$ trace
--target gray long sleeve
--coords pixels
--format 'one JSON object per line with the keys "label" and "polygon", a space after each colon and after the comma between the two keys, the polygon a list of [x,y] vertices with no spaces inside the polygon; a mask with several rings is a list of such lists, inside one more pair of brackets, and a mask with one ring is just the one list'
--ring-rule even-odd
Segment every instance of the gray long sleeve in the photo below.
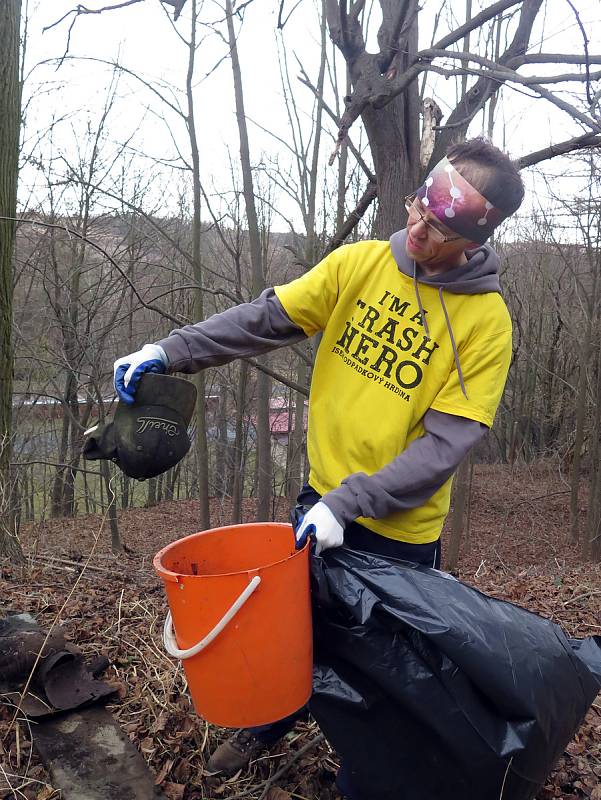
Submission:
{"label": "gray long sleeve", "polygon": [[456,470],[471,448],[482,438],[489,428],[476,421],[430,409],[424,416],[425,434],[412,442],[405,451],[384,467],[370,476],[361,472],[353,474],[344,479],[339,487],[323,496],[323,500],[340,523],[345,526],[358,517],[381,519],[393,513],[419,506],[428,500]]}
{"label": "gray long sleeve", "polygon": [[291,321],[272,288],[268,288],[253,302],[240,304],[210,317],[204,321],[172,331],[168,337],[155,343],[165,350],[169,363],[169,372],[194,373],[208,367],[222,365],[240,357],[258,355],[280,347],[298,342],[307,337],[302,329]]}

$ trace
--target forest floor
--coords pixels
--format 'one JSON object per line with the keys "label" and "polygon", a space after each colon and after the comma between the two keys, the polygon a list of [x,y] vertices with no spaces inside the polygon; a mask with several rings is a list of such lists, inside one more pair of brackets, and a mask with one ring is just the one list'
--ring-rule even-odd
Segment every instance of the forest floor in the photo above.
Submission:
{"label": "forest floor", "polygon": [[[318,732],[314,723],[302,724],[278,747],[260,755],[246,771],[223,783],[212,783],[202,770],[211,750],[229,733],[196,718],[188,697],[181,667],[162,652],[161,633],[166,604],[162,586],[151,569],[152,556],[164,545],[196,530],[198,504],[180,500],[149,509],[138,509],[119,514],[120,529],[128,549],[124,557],[111,556],[108,526],[102,527],[100,517],[81,517],[25,526],[21,539],[28,558],[25,567],[2,566],[0,585],[0,613],[30,611],[44,628],[58,621],[87,655],[106,654],[113,664],[105,676],[119,691],[120,701],[109,706],[128,735],[143,754],[168,800],[199,800],[205,798],[283,800],[288,797],[326,800],[339,798],[332,785],[337,759],[326,743],[310,746]],[[556,621],[572,638],[601,634],[601,565],[582,562],[577,547],[567,544],[569,523],[569,487],[554,465],[521,466],[513,471],[501,466],[477,465],[474,473],[469,546],[463,546],[458,573],[460,579],[486,593],[508,600]],[[601,800],[601,700],[599,696],[537,798],[587,798]],[[54,800],[59,798],[35,753],[31,752],[26,721],[12,722],[12,713],[5,707],[0,712],[0,757],[5,775],[0,778],[0,797]],[[213,502],[212,525],[228,524],[228,504]],[[287,507],[283,501],[274,514],[277,519],[287,520]],[[253,502],[245,502],[245,519],[253,519]]]}

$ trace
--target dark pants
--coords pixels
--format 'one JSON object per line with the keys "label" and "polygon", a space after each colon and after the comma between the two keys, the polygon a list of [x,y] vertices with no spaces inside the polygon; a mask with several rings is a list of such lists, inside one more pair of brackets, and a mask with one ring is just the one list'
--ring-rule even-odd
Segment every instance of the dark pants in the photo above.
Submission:
{"label": "dark pants", "polygon": [[[354,522],[345,528],[344,537],[345,545],[355,550],[404,560],[439,569],[441,560],[440,540],[425,544],[412,544],[387,538],[371,531],[358,523]],[[270,747],[292,730],[297,721],[308,719],[308,707],[304,707],[285,718],[276,722],[250,729],[254,734],[266,747]],[[296,506],[292,513],[292,523],[296,527],[300,521],[303,513],[318,502],[321,497],[311,486],[305,485],[299,494]],[[339,791],[350,800],[362,800],[353,792],[348,772],[342,764],[336,780]]]}

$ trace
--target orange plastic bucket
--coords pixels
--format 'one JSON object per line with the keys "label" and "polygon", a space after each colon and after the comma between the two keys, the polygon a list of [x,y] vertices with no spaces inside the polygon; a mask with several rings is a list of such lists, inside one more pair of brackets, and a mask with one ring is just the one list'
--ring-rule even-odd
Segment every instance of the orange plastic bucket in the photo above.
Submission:
{"label": "orange plastic bucket", "polygon": [[170,609],[164,628],[164,642],[168,653],[182,660],[193,703],[198,714],[208,721],[221,726],[235,728],[261,725],[278,720],[297,710],[309,699],[312,686],[312,632],[309,581],[309,547],[296,552],[292,526],[279,523],[254,523],[217,528],[188,536],[162,549],[154,558],[154,568],[164,582]]}

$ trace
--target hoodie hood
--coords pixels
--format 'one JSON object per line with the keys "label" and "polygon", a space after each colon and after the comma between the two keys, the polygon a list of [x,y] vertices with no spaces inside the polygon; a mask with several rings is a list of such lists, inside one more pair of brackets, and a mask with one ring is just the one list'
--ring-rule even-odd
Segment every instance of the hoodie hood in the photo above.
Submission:
{"label": "hoodie hood", "polygon": [[432,286],[450,292],[460,294],[481,294],[493,292],[500,293],[501,291],[498,274],[500,259],[496,252],[487,244],[482,245],[475,249],[466,252],[468,263],[434,276],[426,276],[417,263],[407,255],[406,248],[407,230],[404,229],[393,234],[390,240],[391,251],[399,270],[412,279],[416,279],[419,283]]}
{"label": "hoodie hood", "polygon": [[466,252],[467,263],[435,276],[426,276],[415,260],[409,258],[406,251],[407,229],[392,234],[390,241],[391,252],[400,271],[412,279],[418,306],[420,310],[426,335],[430,335],[419,291],[419,283],[437,288],[452,348],[460,385],[464,396],[469,400],[463,377],[458,349],[456,344],[451,322],[444,300],[443,291],[459,294],[482,294],[494,292],[500,293],[500,285],[498,275],[500,260],[495,251],[489,246],[485,244]]}

